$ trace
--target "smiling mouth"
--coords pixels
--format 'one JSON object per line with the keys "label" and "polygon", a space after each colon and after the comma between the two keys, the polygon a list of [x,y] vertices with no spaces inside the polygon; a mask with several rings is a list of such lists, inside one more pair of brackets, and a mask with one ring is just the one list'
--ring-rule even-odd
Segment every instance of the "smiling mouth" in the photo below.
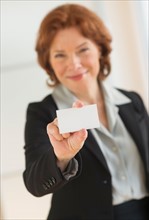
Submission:
{"label": "smiling mouth", "polygon": [[66,78],[73,80],[78,80],[82,79],[87,72],[83,73],[77,74],[75,75],[69,76]]}

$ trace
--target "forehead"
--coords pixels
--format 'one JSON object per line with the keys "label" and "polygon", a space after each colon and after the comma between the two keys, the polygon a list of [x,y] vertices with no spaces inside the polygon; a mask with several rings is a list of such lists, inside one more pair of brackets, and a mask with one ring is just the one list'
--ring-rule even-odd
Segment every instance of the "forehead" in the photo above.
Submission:
{"label": "forehead", "polygon": [[51,46],[51,50],[55,49],[59,50],[57,49],[62,49],[68,47],[77,47],[83,43],[89,43],[90,41],[90,40],[82,35],[77,28],[73,27],[72,27],[70,28],[69,28],[58,31],[53,40]]}

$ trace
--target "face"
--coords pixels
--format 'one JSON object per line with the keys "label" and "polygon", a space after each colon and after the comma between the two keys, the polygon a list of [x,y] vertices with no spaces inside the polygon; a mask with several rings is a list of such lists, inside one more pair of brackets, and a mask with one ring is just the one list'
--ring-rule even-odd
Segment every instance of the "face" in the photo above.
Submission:
{"label": "face", "polygon": [[60,30],[55,37],[50,48],[50,62],[56,76],[60,82],[62,84],[70,90],[75,93],[83,91],[97,84],[97,77],[99,73],[100,68],[99,63],[100,53],[98,47],[90,39],[86,38],[82,35],[80,33],[76,28],[67,28],[69,29]]}

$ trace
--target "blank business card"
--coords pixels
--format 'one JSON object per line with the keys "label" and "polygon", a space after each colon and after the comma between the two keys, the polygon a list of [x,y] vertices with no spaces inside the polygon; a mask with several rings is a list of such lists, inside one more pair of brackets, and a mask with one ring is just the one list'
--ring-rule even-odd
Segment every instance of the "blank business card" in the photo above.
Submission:
{"label": "blank business card", "polygon": [[74,132],[83,129],[90,129],[100,127],[100,124],[98,115],[97,106],[96,104],[91,104],[93,105],[86,105],[80,108],[70,108],[61,110],[57,110],[56,112],[58,120],[58,125],[60,133]]}

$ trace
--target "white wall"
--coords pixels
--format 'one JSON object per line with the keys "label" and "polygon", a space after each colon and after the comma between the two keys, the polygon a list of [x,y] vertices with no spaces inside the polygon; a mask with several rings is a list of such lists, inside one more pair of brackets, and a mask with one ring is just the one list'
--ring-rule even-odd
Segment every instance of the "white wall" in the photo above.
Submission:
{"label": "white wall", "polygon": [[[1,48],[2,50],[1,84],[1,165],[2,176],[1,178],[1,201],[2,219],[8,220],[39,220],[46,219],[50,204],[51,195],[40,198],[36,198],[27,192],[24,186],[22,178],[22,173],[24,169],[24,153],[23,149],[24,141],[24,128],[26,109],[28,102],[40,100],[46,95],[51,92],[46,86],[45,81],[47,77],[43,70],[36,64],[36,56],[34,48],[37,31],[41,20],[50,9],[60,4],[62,1],[52,1],[1,1]],[[83,4],[100,14],[107,24],[111,31],[114,39],[113,46],[114,50],[112,56],[113,67],[111,77],[111,81],[114,85],[129,89],[134,89],[140,93],[147,105],[147,100],[148,77],[143,58],[144,54],[142,49],[138,27],[136,20],[136,15],[134,11],[135,7],[130,1],[110,1],[71,1]],[[63,1],[64,3],[70,1]]]}
{"label": "white wall", "polygon": [[[137,91],[142,97],[145,103],[147,108],[149,103],[148,90],[149,81],[148,74],[148,61],[147,52],[148,54],[147,29],[143,29],[143,25],[147,25],[142,21],[148,21],[148,17],[143,17],[143,12],[139,1],[120,1],[114,0],[110,1],[106,0],[104,4],[105,9],[105,13],[108,19],[108,24],[113,37],[113,42],[112,65],[113,63],[112,70],[112,83],[117,86],[125,89]],[[146,1],[143,2],[146,4]]]}

